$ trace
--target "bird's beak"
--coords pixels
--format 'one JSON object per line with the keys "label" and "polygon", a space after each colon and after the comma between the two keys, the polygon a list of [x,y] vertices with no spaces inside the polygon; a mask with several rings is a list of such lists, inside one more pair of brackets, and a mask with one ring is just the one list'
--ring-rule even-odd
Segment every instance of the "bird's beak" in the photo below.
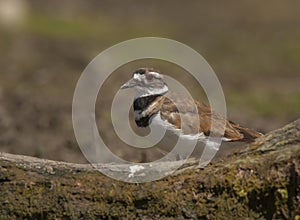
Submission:
{"label": "bird's beak", "polygon": [[130,80],[121,86],[120,89],[123,89],[135,87],[137,84],[137,82],[133,79]]}

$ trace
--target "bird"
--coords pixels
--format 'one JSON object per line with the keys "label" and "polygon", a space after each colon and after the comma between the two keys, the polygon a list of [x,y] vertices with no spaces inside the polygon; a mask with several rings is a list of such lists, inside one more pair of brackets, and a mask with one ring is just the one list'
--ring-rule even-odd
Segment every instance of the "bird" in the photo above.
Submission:
{"label": "bird", "polygon": [[[148,127],[152,124],[156,124],[164,127],[168,130],[172,131],[183,138],[192,139],[206,143],[210,140],[209,137],[214,136],[222,137],[222,141],[231,142],[244,142],[249,143],[262,136],[262,133],[253,130],[242,126],[230,120],[228,120],[213,110],[206,104],[202,102],[181,96],[169,90],[168,84],[164,81],[164,76],[158,69],[143,67],[134,71],[131,79],[120,87],[120,89],[124,89],[133,88],[137,91],[133,101],[134,119],[138,127]],[[217,127],[212,134],[211,126],[213,121]],[[218,129],[218,125],[222,124],[221,122],[225,123],[225,129]],[[185,123],[181,123],[184,119]]]}

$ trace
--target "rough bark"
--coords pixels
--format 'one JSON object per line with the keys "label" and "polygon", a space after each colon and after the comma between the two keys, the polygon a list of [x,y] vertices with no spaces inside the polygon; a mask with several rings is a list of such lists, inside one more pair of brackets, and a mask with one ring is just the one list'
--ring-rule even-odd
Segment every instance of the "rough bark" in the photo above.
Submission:
{"label": "rough bark", "polygon": [[[197,168],[197,161],[191,159],[188,163],[176,173],[158,181],[140,184],[125,183],[108,178],[88,165],[73,164],[53,161],[24,156],[0,153],[0,219],[157,219],[287,219],[300,219],[300,123],[300,119],[259,139],[242,152],[237,153],[223,160],[207,166],[203,169]],[[124,172],[123,168],[119,165],[102,164],[102,168]],[[157,164],[158,168],[171,165],[169,164]]]}

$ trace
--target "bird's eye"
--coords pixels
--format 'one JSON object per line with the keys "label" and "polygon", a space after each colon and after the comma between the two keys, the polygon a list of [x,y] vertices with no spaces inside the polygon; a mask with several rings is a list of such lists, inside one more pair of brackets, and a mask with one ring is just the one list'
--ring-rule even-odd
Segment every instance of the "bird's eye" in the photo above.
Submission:
{"label": "bird's eye", "polygon": [[152,74],[148,74],[147,76],[146,74],[146,78],[148,81],[152,81],[154,77]]}

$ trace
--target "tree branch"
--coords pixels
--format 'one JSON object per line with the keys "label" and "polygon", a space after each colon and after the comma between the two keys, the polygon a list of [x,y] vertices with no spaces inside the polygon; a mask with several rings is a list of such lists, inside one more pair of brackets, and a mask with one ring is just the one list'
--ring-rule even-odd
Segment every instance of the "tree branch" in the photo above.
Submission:
{"label": "tree branch", "polygon": [[[91,165],[60,162],[25,156],[0,153],[0,219],[4,218],[51,219],[60,218],[71,219],[141,219],[177,218],[186,219],[243,219],[247,218],[278,219],[293,219],[300,218],[300,165],[300,120],[298,120],[259,139],[245,150],[201,169],[197,168],[197,160],[191,159],[175,173],[161,180],[142,184],[131,184],[110,179],[94,169]],[[131,171],[121,165],[105,164],[98,164],[101,169],[117,171],[127,176]],[[165,167],[176,165],[177,161],[173,162],[155,164],[159,173],[164,171]],[[143,175],[147,175],[147,168],[145,170]]]}

